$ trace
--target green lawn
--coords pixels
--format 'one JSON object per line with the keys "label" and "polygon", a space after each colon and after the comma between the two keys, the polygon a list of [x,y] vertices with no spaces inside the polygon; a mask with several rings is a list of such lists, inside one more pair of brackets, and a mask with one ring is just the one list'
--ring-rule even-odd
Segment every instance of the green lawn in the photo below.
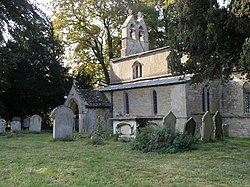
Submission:
{"label": "green lawn", "polygon": [[250,139],[231,138],[227,139],[223,142],[216,142],[204,144],[200,143],[196,147],[192,152],[162,155],[153,153],[144,154],[139,152],[129,150],[128,143],[109,141],[103,146],[94,146],[88,143],[88,140],[78,138],[74,141],[52,141],[52,134],[48,133],[40,134],[23,134],[16,136],[0,136],[0,186],[4,186],[8,187],[15,186],[92,186],[136,186],[208,186],[250,186]]}

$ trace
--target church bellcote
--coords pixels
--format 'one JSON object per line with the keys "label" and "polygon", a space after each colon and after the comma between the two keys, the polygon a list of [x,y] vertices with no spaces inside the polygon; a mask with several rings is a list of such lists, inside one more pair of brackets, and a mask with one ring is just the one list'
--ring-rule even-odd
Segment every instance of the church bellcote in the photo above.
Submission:
{"label": "church bellcote", "polygon": [[122,26],[122,42],[121,57],[123,57],[139,53],[144,52],[149,50],[148,37],[148,31],[146,25],[144,21],[141,13],[138,14],[138,18],[136,21],[133,15],[128,16],[128,17],[125,21]]}

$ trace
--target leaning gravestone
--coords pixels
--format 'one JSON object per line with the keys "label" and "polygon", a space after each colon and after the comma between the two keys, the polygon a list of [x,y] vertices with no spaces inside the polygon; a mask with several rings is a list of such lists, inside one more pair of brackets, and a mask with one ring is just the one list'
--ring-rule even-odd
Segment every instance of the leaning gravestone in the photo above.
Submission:
{"label": "leaning gravestone", "polygon": [[29,131],[32,132],[41,132],[41,128],[42,118],[38,115],[34,115],[30,118]]}
{"label": "leaning gravestone", "polygon": [[29,128],[30,124],[30,118],[26,118],[24,119],[23,120],[23,127],[25,128]]}
{"label": "leaning gravestone", "polygon": [[215,129],[215,138],[219,140],[223,139],[223,135],[222,122],[222,118],[219,112],[217,111],[213,117],[213,121]]}
{"label": "leaning gravestone", "polygon": [[193,136],[194,136],[195,131],[196,127],[196,123],[192,117],[190,117],[186,123],[184,125],[184,133],[189,134]]}
{"label": "leaning gravestone", "polygon": [[7,122],[3,119],[0,119],[0,134],[5,133],[6,123]]}
{"label": "leaning gravestone", "polygon": [[201,136],[201,140],[203,141],[207,141],[211,140],[213,133],[214,128],[213,125],[212,119],[209,111],[208,111],[203,115],[202,119],[202,123]]}
{"label": "leaning gravestone", "polygon": [[175,131],[176,121],[176,116],[170,111],[163,119],[163,126],[172,130]]}
{"label": "leaning gravestone", "polygon": [[61,139],[72,138],[73,128],[74,113],[73,112],[70,108],[63,105],[57,107],[52,111],[51,116],[54,120],[53,129],[53,139],[57,139],[59,140]]}
{"label": "leaning gravestone", "polygon": [[17,132],[21,131],[21,125],[20,121],[13,121],[9,124],[11,124],[11,132]]}

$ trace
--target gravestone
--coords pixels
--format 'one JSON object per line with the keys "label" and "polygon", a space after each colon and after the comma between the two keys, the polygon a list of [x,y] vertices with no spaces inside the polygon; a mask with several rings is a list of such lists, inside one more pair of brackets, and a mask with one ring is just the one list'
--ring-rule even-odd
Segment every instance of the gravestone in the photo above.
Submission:
{"label": "gravestone", "polygon": [[11,132],[17,132],[21,131],[21,125],[20,121],[13,121],[10,123],[11,127]]}
{"label": "gravestone", "polygon": [[7,122],[3,119],[0,119],[0,134],[5,133],[6,123]]}
{"label": "gravestone", "polygon": [[212,119],[209,111],[208,111],[203,115],[202,120],[201,136],[201,140],[203,141],[207,141],[211,140],[211,137],[212,139],[214,129]]}
{"label": "gravestone", "polygon": [[30,118],[26,118],[24,119],[23,120],[23,127],[25,128],[29,128],[30,124]]}
{"label": "gravestone", "polygon": [[223,133],[225,137],[228,137],[229,135],[229,125],[227,124],[223,124],[223,128],[222,126],[223,130]]}
{"label": "gravestone", "polygon": [[73,128],[74,113],[73,113],[72,109],[63,105],[57,107],[52,111],[51,116],[54,120],[53,129],[53,138],[58,140],[63,139],[72,138]]}
{"label": "gravestone", "polygon": [[30,118],[29,131],[32,132],[41,132],[41,128],[42,118],[38,115],[34,115]]}
{"label": "gravestone", "polygon": [[163,126],[172,130],[175,131],[176,121],[176,116],[170,111],[163,119]]}
{"label": "gravestone", "polygon": [[217,111],[213,117],[213,121],[215,129],[215,134],[214,134],[216,139],[220,140],[223,139],[223,135],[222,122],[222,118],[219,112]]}
{"label": "gravestone", "polygon": [[195,131],[196,127],[196,123],[194,119],[191,117],[190,117],[184,125],[184,133],[189,134],[193,136],[194,136]]}
{"label": "gravestone", "polygon": [[21,118],[19,117],[14,117],[13,116],[12,121],[19,121],[21,124]]}

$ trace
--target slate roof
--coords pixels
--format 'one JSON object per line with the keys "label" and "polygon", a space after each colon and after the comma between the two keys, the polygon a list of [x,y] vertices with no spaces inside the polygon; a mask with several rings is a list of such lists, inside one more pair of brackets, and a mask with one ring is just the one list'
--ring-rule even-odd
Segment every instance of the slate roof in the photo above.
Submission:
{"label": "slate roof", "polygon": [[110,85],[110,86],[98,89],[98,90],[102,92],[103,91],[111,91],[122,90],[139,88],[148,87],[159,86],[175,84],[179,84],[188,82],[191,78],[192,77],[188,75],[184,77],[170,77],[160,78],[149,80],[144,80],[136,82],[124,83],[125,84]]}
{"label": "slate roof", "polygon": [[77,89],[77,91],[79,94],[87,103],[86,107],[93,108],[104,108],[109,107],[111,106],[108,100],[104,94],[97,90],[81,89]]}

